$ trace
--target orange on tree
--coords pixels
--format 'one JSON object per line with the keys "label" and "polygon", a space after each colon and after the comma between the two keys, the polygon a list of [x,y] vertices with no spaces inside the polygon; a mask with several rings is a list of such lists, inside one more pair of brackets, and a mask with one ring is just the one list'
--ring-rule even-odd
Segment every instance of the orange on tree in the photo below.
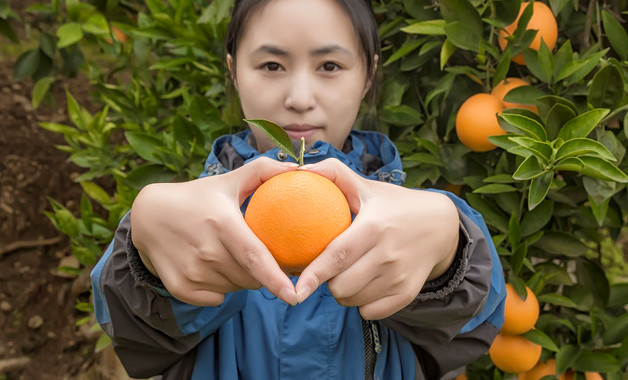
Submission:
{"label": "orange on tree", "polygon": [[[529,48],[538,51],[541,45],[542,39],[551,51],[556,44],[558,33],[558,28],[556,19],[551,10],[547,5],[539,1],[535,1],[533,5],[533,10],[532,15],[526,27],[527,30],[538,30],[537,34],[529,46]],[[499,31],[498,39],[498,43],[503,52],[506,47],[508,42],[505,38],[515,32],[519,20],[524,10],[528,6],[529,2],[522,2],[520,9],[519,14],[514,22]],[[525,65],[525,60],[523,54],[519,54],[511,60],[521,65]]]}
{"label": "orange on tree", "polygon": [[556,375],[556,361],[553,359],[549,359],[546,361],[539,361],[531,370],[518,373],[518,380],[540,380],[545,376],[552,375]]}
{"label": "orange on tree", "polygon": [[[114,26],[111,26],[111,30],[113,35],[116,40],[122,43],[124,43],[128,41],[128,36],[122,31],[118,28]],[[113,44],[113,40],[108,37],[104,39],[109,45]]]}
{"label": "orange on tree", "polygon": [[501,370],[505,372],[516,373],[528,371],[532,369],[538,362],[540,358],[542,350],[541,346],[532,342],[524,337],[519,335],[506,335],[498,333],[489,350],[489,355],[494,365]]}
{"label": "orange on tree", "polygon": [[536,297],[529,287],[526,287],[527,292],[527,296],[525,300],[522,299],[511,284],[506,284],[507,295],[506,295],[504,316],[505,320],[500,332],[507,335],[515,335],[522,334],[533,328],[539,318],[540,310],[538,301]]}
{"label": "orange on tree", "polygon": [[333,182],[323,176],[307,171],[298,170],[277,175],[265,182],[253,193],[245,213],[245,220],[251,229],[270,251],[281,268],[288,274],[299,273],[325,249],[328,244],[351,224],[351,212],[345,196]]}
{"label": "orange on tree", "polygon": [[534,105],[506,102],[505,103],[504,98],[509,91],[515,88],[523,86],[530,86],[530,84],[524,80],[519,78],[514,77],[510,77],[505,79],[500,82],[492,89],[490,93],[500,99],[504,105],[505,109],[512,108],[524,108],[532,111],[538,114],[538,108]]}
{"label": "orange on tree", "polygon": [[468,380],[468,378],[465,372],[463,372],[457,376],[454,380]]}
{"label": "orange on tree", "polygon": [[501,112],[504,108],[503,102],[493,95],[484,93],[480,93],[472,96],[465,100],[458,111],[455,122],[457,135],[460,141],[467,147],[473,151],[478,152],[487,152],[497,147],[488,140],[488,136],[501,135],[506,133],[498,123],[497,114]]}

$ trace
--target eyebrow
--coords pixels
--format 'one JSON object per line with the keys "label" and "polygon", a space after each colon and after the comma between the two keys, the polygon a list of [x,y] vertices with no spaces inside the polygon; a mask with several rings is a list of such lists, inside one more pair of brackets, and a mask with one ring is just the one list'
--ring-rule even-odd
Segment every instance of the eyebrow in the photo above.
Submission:
{"label": "eyebrow", "polygon": [[[353,56],[351,51],[339,45],[330,45],[326,46],[320,47],[310,51],[310,55],[315,56],[320,56],[336,52],[338,52],[346,55]],[[259,47],[252,52],[251,55],[255,55],[263,53],[268,53],[274,55],[285,57],[289,57],[290,53],[276,46],[272,45],[264,44]]]}

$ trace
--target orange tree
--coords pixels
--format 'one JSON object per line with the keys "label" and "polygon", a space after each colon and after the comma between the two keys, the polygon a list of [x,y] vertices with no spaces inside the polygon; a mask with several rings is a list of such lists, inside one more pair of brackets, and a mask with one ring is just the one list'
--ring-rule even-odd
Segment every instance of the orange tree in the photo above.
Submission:
{"label": "orange tree", "polygon": [[[626,2],[546,0],[557,27],[556,42],[534,37],[545,32],[545,22],[534,19],[534,4],[513,0],[373,0],[383,46],[381,68],[385,78],[377,107],[365,106],[357,128],[379,128],[397,142],[407,173],[406,187],[461,188],[461,196],[484,215],[501,258],[507,280],[523,296],[527,285],[537,296],[542,311],[535,328],[522,335],[543,347],[541,360],[555,359],[558,373],[568,370],[601,372],[608,379],[621,379],[628,363],[628,268],[619,241],[626,241],[628,213],[626,145],[628,138],[628,35],[626,31]],[[100,111],[92,116],[68,93],[68,110],[73,126],[42,122],[42,127],[63,134],[68,144],[60,147],[85,171],[77,178],[84,190],[80,215],[74,215],[53,200],[49,215],[54,224],[71,238],[74,252],[87,269],[96,261],[121,216],[127,211],[139,188],[149,182],[190,179],[198,175],[215,136],[242,128],[242,119],[223,63],[222,40],[233,0],[54,0],[29,8],[38,21],[15,66],[16,78],[34,78],[33,103],[45,101],[61,75],[75,75],[80,71],[89,76]],[[456,133],[456,115],[465,101],[477,94],[488,94],[506,78],[518,78],[530,85],[512,87],[501,101],[507,103],[495,118],[504,132],[486,138],[495,147],[487,152],[465,146]],[[487,355],[466,369],[470,378],[487,379],[513,378],[495,368]],[[0,1],[0,25],[6,32],[15,21],[4,2]],[[104,191],[103,182],[116,190]]]}

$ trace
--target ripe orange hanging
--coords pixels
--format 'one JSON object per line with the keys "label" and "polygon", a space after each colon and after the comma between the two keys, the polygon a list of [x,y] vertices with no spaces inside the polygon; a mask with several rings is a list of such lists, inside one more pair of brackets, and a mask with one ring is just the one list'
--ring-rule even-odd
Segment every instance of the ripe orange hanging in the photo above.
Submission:
{"label": "ripe orange hanging", "polygon": [[503,102],[505,109],[512,108],[524,108],[532,111],[538,114],[538,108],[533,105],[516,103],[506,102],[505,103],[504,98],[509,91],[515,88],[523,86],[530,86],[530,84],[524,80],[519,78],[514,77],[510,77],[505,79],[500,82],[491,90],[491,94],[495,96]]}
{"label": "ripe orange hanging", "polygon": [[344,195],[334,183],[325,177],[308,171],[298,170],[277,175],[265,182],[256,190],[251,198],[245,214],[245,220],[251,229],[266,246],[273,255],[280,266],[287,274],[298,274],[325,249],[327,245],[351,224],[350,208]]}
{"label": "ripe orange hanging", "polygon": [[[551,52],[556,43],[558,34],[558,28],[556,20],[550,8],[545,4],[539,1],[535,1],[533,5],[533,12],[526,28],[528,30],[539,30],[528,48],[538,51],[541,45],[541,38],[545,43]],[[514,22],[503,29],[499,31],[498,43],[502,51],[506,49],[507,43],[506,37],[513,34],[517,27],[518,22],[524,10],[528,6],[529,2],[522,2],[520,8],[519,14]],[[525,65],[525,60],[523,54],[519,54],[511,60],[521,65]]]}
{"label": "ripe orange hanging", "polygon": [[524,372],[520,372],[518,375],[518,380],[539,380],[546,376],[551,375],[556,375],[556,361],[553,359],[549,359],[546,361],[539,361],[531,370]]}
{"label": "ripe orange hanging", "polygon": [[538,362],[542,351],[542,347],[530,341],[524,337],[519,335],[505,335],[498,333],[489,350],[489,355],[495,366],[505,372],[517,373],[531,370]]}
{"label": "ripe orange hanging", "polygon": [[458,111],[455,122],[457,135],[460,141],[471,150],[478,152],[482,152],[489,151],[497,147],[488,140],[488,136],[501,135],[506,133],[500,126],[496,115],[504,109],[503,103],[496,97],[490,94],[480,93],[470,97],[463,103]]}
{"label": "ripe orange hanging", "polygon": [[502,334],[513,335],[523,334],[533,328],[539,318],[540,310],[538,300],[530,288],[526,287],[527,291],[527,296],[525,301],[519,296],[511,284],[506,284],[507,294],[505,304],[505,321],[500,331]]}

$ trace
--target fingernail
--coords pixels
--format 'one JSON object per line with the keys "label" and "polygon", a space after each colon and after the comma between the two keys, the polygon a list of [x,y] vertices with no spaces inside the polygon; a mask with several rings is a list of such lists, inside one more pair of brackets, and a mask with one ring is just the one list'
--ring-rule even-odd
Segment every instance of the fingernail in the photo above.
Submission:
{"label": "fingernail", "polygon": [[280,290],[279,294],[279,298],[285,302],[295,307],[298,302],[298,298],[293,287],[285,287]]}
{"label": "fingernail", "polygon": [[305,301],[312,293],[313,291],[309,285],[304,285],[296,294],[297,302],[301,303]]}
{"label": "fingernail", "polygon": [[319,165],[317,164],[308,164],[301,166],[300,169],[303,170],[307,170],[315,168],[315,167]]}
{"label": "fingernail", "polygon": [[299,167],[297,163],[289,162],[283,162],[279,164],[281,167],[290,168],[297,168]]}

